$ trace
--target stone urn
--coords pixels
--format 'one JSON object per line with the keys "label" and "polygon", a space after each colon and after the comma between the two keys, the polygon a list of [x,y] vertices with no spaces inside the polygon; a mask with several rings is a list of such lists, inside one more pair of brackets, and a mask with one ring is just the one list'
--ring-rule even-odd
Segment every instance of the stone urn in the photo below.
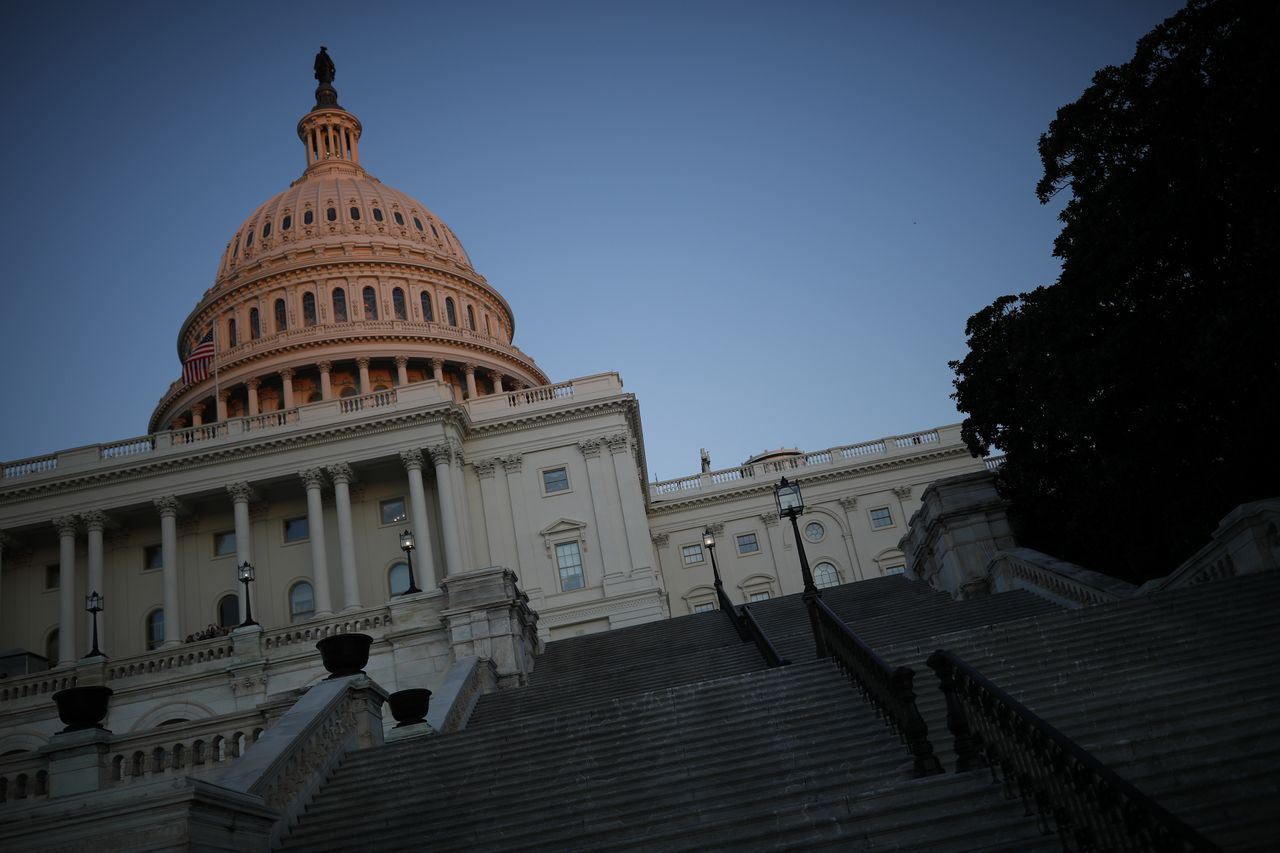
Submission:
{"label": "stone urn", "polygon": [[398,691],[388,695],[388,702],[392,715],[397,722],[395,729],[419,723],[424,723],[429,707],[432,691],[425,688],[417,688]]}
{"label": "stone urn", "polygon": [[316,645],[321,654],[323,666],[330,674],[329,678],[340,678],[361,673],[368,662],[370,648],[373,641],[371,636],[360,633],[340,633],[319,640]]}
{"label": "stone urn", "polygon": [[65,725],[64,732],[69,732],[88,729],[103,729],[102,722],[107,715],[109,700],[114,691],[104,685],[71,687],[54,693],[52,697],[57,706],[60,719]]}

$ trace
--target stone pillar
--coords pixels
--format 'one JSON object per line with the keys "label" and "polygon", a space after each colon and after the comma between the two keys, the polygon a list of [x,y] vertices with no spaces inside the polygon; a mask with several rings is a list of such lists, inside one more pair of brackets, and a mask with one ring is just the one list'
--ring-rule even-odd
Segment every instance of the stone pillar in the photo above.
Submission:
{"label": "stone pillar", "polygon": [[3,598],[3,594],[2,590],[3,584],[3,562],[4,550],[6,546],[11,541],[2,530],[0,532],[0,612],[2,612]]}
{"label": "stone pillar", "polygon": [[328,473],[334,485],[344,597],[344,610],[353,610],[361,607],[355,557],[354,540],[349,485],[354,479],[354,474],[348,463],[337,463],[327,467]]}
{"label": "stone pillar", "polygon": [[632,453],[630,439],[624,432],[606,437],[603,442],[607,447],[611,456],[615,487],[617,491],[622,519],[633,571],[639,568],[652,568],[650,557],[653,551],[649,546],[650,539],[639,470]]}
{"label": "stone pillar", "polygon": [[861,580],[866,579],[867,575],[862,566],[858,552],[857,543],[852,537],[853,523],[853,515],[857,507],[858,500],[856,496],[847,496],[836,499],[843,510],[847,529],[851,532],[846,536],[853,574],[853,580]]}
{"label": "stone pillar", "polygon": [[1017,547],[1007,516],[1007,503],[996,491],[994,474],[987,470],[939,479],[929,485],[922,494],[922,506],[911,520],[907,534],[900,539],[899,547],[905,554],[908,576],[926,581],[933,587],[950,593],[954,598],[963,599],[990,592],[989,564],[999,551]]}
{"label": "stone pillar", "polygon": [[74,663],[77,657],[75,649],[76,641],[76,610],[74,605],[75,561],[75,540],[78,522],[74,515],[57,518],[53,522],[59,533],[59,622],[58,665],[65,666]]}
{"label": "stone pillar", "polygon": [[203,415],[205,408],[204,404],[198,403],[191,406],[192,426],[199,426],[203,425]]}
{"label": "stone pillar", "polygon": [[461,551],[462,566],[475,567],[477,563],[473,553],[470,525],[470,509],[467,497],[466,483],[463,474],[465,461],[461,444],[456,441],[450,440],[453,459],[449,469],[453,479],[453,490],[455,505],[455,512]]}
{"label": "stone pillar", "polygon": [[[610,496],[601,455],[601,442],[597,439],[588,439],[578,442],[578,447],[586,462],[588,499],[594,511],[595,521],[595,532],[598,537],[597,552],[603,575],[624,575],[624,569],[629,569],[629,560],[625,545],[625,535],[621,532],[619,524],[620,509],[616,494]],[[591,579],[584,576],[584,582],[591,586]],[[584,574],[586,569],[584,560]]]}
{"label": "stone pillar", "polygon": [[445,556],[445,576],[451,576],[464,571],[451,467],[452,449],[448,443],[440,443],[428,449],[435,469],[442,524],[442,532]]}
{"label": "stone pillar", "polygon": [[531,571],[536,562],[530,538],[526,514],[527,509],[521,489],[522,454],[513,454],[500,459],[507,482],[508,496],[510,504],[515,545],[516,562],[511,568],[522,574],[526,568]]}
{"label": "stone pillar", "polygon": [[501,372],[495,371],[490,371],[488,375],[492,384],[494,394],[499,394],[504,392]]}
{"label": "stone pillar", "polygon": [[[234,522],[236,541],[236,563],[237,567],[247,562],[252,564],[251,541],[251,534],[248,505],[253,493],[247,482],[237,482],[227,486],[227,490],[233,501]],[[246,599],[247,589],[254,584],[239,584],[240,612],[241,623],[247,618]]]}
{"label": "stone pillar", "polygon": [[358,357],[356,361],[359,373],[359,386],[361,394],[368,394],[371,390],[371,386],[369,372],[370,359],[367,357]]}
{"label": "stone pillar", "polygon": [[283,407],[286,409],[292,409],[295,405],[293,379],[296,371],[292,368],[287,368],[278,372],[282,383]]}
{"label": "stone pillar", "polygon": [[478,393],[475,379],[476,365],[469,362],[464,364],[464,372],[468,399],[475,399],[478,395]]}
{"label": "stone pillar", "polygon": [[[97,591],[105,596],[103,569],[104,563],[104,547],[103,534],[106,521],[106,515],[99,511],[88,511],[81,516],[87,530],[87,592]],[[106,635],[104,614],[99,614],[98,621],[99,637]],[[92,614],[86,613],[84,621],[86,633],[91,629]]]}
{"label": "stone pillar", "polygon": [[397,372],[397,386],[403,386],[409,383],[407,371],[408,356],[395,356],[395,364]]}
{"label": "stone pillar", "polygon": [[227,420],[228,414],[228,407],[227,405],[230,392],[228,389],[223,389],[218,392],[216,399],[216,414],[218,423],[223,423]]}
{"label": "stone pillar", "polygon": [[161,523],[161,542],[164,624],[164,645],[168,647],[180,644],[181,638],[179,611],[179,596],[177,570],[177,532],[176,517],[181,505],[174,496],[164,496],[154,500],[154,504],[159,512]]}
{"label": "stone pillar", "polygon": [[323,471],[317,468],[299,472],[306,489],[308,513],[308,529],[311,554],[316,616],[327,616],[333,612],[326,556],[323,514],[322,488],[324,481]]}
{"label": "stone pillar", "polygon": [[[784,561],[779,551],[785,547],[785,538],[779,525],[780,515],[775,509],[763,513],[759,516],[765,527],[765,532],[769,547],[770,557],[776,569],[780,595],[789,594],[788,585],[786,581],[790,579],[789,571],[794,571],[798,566],[797,558],[789,557]],[[797,586],[789,591],[800,591],[803,587],[797,578]]]}
{"label": "stone pillar", "polygon": [[473,462],[474,470],[479,481],[490,564],[514,568],[518,565],[513,534],[513,524],[506,481],[506,474],[499,458],[479,459]]}
{"label": "stone pillar", "polygon": [[332,362],[326,360],[317,362],[317,368],[319,369],[322,401],[332,399],[331,372]]}
{"label": "stone pillar", "polygon": [[443,368],[445,363],[443,359],[439,358],[434,358],[430,361],[433,373],[433,380],[440,385],[445,383],[443,372]]}
{"label": "stone pillar", "polygon": [[427,590],[439,587],[439,579],[434,564],[432,543],[428,523],[425,492],[422,474],[424,461],[421,452],[415,449],[401,451],[400,458],[407,471],[410,495],[410,509],[412,525],[416,540],[416,551],[419,556],[415,566],[415,572],[420,588]]}
{"label": "stone pillar", "polygon": [[253,416],[259,414],[258,389],[261,383],[260,379],[255,376],[245,381],[248,395],[248,415]]}

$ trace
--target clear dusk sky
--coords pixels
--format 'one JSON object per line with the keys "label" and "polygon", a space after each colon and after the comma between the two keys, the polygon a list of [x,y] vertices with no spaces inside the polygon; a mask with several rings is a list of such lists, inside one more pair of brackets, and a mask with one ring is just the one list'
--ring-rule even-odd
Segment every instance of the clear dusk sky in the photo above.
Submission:
{"label": "clear dusk sky", "polygon": [[426,204],[457,232],[479,272],[508,299],[516,315],[516,341],[554,381],[614,370],[640,401],[651,479],[695,473],[701,446],[719,469],[780,445],[812,450],[957,422],[947,361],[964,356],[966,317],[999,296],[1055,280],[1056,206],[1039,206],[1032,191],[1041,171],[1035,143],[1060,106],[1077,98],[1098,68],[1130,59],[1136,40],[1182,4],[1137,0],[1025,2],[450,2],[8,2],[3,5],[3,203],[0,207],[0,357],[8,375],[0,419],[0,460],[142,435],[155,402],[179,373],[176,331],[213,279],[220,254],[245,217],[300,174],[305,162],[293,127],[313,103],[312,59],[322,43],[335,59],[340,103],[362,119],[361,163],[375,176]]}

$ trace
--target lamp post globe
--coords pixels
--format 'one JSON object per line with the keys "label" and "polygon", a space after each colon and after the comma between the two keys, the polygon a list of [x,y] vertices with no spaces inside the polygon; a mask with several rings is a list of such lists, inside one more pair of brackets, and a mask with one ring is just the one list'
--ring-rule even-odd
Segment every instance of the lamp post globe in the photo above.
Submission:
{"label": "lamp post globe", "polygon": [[245,586],[245,619],[239,627],[253,626],[259,624],[252,619],[251,607],[251,599],[249,586],[255,579],[255,569],[247,560],[237,567],[238,578]]}
{"label": "lamp post globe", "polygon": [[788,517],[791,522],[801,566],[805,596],[822,596],[816,586],[809,566],[803,540],[801,536],[797,519],[804,512],[804,504],[800,484],[788,481],[784,476],[774,490],[775,499],[779,513]]}
{"label": "lamp post globe", "polygon": [[85,610],[92,614],[92,647],[86,658],[95,657],[107,657],[100,651],[98,639],[98,628],[97,615],[105,609],[103,596],[95,590],[86,595]]}
{"label": "lamp post globe", "polygon": [[713,570],[714,584],[718,594],[722,591],[723,587],[722,581],[718,571],[718,564],[715,553],[715,539],[714,534],[711,528],[707,527],[704,531],[702,539],[703,546],[707,549],[710,554]]}
{"label": "lamp post globe", "polygon": [[406,529],[400,535],[400,546],[406,555],[408,568],[409,578],[408,588],[401,594],[405,595],[422,592],[416,585],[412,559],[412,552],[416,546],[415,538],[413,534],[410,530]]}

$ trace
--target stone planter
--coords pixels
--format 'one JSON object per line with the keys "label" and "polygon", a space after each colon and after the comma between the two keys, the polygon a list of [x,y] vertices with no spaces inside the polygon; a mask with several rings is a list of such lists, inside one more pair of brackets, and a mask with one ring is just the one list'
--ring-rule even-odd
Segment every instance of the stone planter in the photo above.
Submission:
{"label": "stone planter", "polygon": [[359,633],[344,633],[333,635],[320,640],[316,645],[321,654],[324,667],[331,674],[328,678],[339,678],[361,673],[368,662],[370,647],[374,638],[368,635]]}
{"label": "stone planter", "polygon": [[420,688],[397,691],[388,696],[388,702],[391,712],[397,723],[395,729],[419,723],[424,723],[432,693],[429,689]]}
{"label": "stone planter", "polygon": [[103,729],[101,724],[107,715],[109,700],[114,691],[104,686],[80,686],[65,689],[57,692],[52,697],[57,706],[60,719],[65,724],[64,733],[87,729]]}

